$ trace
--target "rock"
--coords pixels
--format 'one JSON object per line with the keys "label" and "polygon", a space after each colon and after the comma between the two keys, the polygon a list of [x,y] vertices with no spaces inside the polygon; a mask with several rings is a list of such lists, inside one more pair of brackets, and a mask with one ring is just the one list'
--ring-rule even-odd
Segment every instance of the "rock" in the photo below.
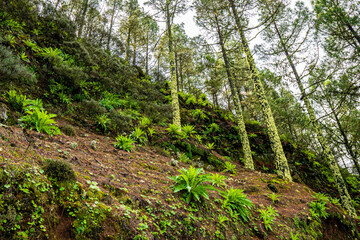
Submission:
{"label": "rock", "polygon": [[170,160],[171,167],[172,166],[177,166],[178,165],[178,161],[173,158]]}
{"label": "rock", "polygon": [[7,121],[8,117],[7,115],[8,109],[6,105],[2,103],[0,106],[0,122],[6,123],[5,122]]}
{"label": "rock", "polygon": [[275,193],[278,193],[278,191],[277,187],[273,184],[269,184],[267,185],[270,190]]}

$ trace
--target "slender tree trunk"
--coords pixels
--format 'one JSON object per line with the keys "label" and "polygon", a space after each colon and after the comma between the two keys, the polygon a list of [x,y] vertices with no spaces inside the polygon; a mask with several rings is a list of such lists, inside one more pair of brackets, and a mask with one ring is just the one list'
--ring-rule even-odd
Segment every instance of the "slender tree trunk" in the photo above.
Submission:
{"label": "slender tree trunk", "polygon": [[149,73],[149,65],[148,67],[149,63],[149,32],[147,32],[146,39],[146,50],[145,65],[145,72],[147,76]]}
{"label": "slender tree trunk", "polygon": [[116,1],[114,0],[113,10],[112,13],[110,23],[108,36],[107,43],[107,51],[111,50],[110,49],[110,43],[112,32],[113,25],[114,21],[114,17],[116,10]]}
{"label": "slender tree trunk", "polygon": [[237,122],[239,129],[239,134],[241,138],[242,145],[244,156],[245,164],[245,168],[249,169],[254,170],[254,165],[249,141],[244,120],[241,109],[238,95],[235,84],[234,85],[234,80],[230,70],[230,66],[227,55],[221,30],[218,21],[217,15],[215,13],[215,19],[217,27],[217,31],[224,61],[227,75],[229,83],[233,101],[234,106],[237,118]]}
{"label": "slender tree trunk", "polygon": [[301,93],[302,98],[305,104],[311,123],[314,127],[317,138],[323,149],[330,168],[332,172],[338,190],[344,207],[348,211],[350,216],[356,217],[356,212],[352,204],[350,195],[349,194],[344,180],[340,172],[338,164],[335,159],[332,153],[330,148],[325,139],[318,124],[314,110],[306,93],[300,77],[293,62],[291,57],[279,31],[277,27],[276,22],[274,22],[274,26],[277,34],[280,40],[281,45],[292,70],[296,80]]}
{"label": "slender tree trunk", "polygon": [[234,3],[234,0],[229,0],[229,1],[241,39],[242,46],[246,56],[246,61],[247,61],[256,94],[265,118],[265,122],[268,129],[268,134],[272,149],[275,155],[275,164],[278,175],[283,178],[287,180],[292,181],[292,180],[286,157],[284,153],[282,145],[280,140],[271,109],[267,100],[257,69],[246,38]]}
{"label": "slender tree trunk", "polygon": [[184,87],[183,76],[183,72],[182,59],[182,55],[180,55],[179,63],[180,67],[179,65],[180,80],[180,90],[183,91],[184,91]]}
{"label": "slender tree trunk", "polygon": [[87,11],[88,5],[89,0],[84,0],[83,12],[82,13],[80,23],[78,34],[79,39],[80,38],[82,34],[83,28],[85,24],[85,19]]}
{"label": "slender tree trunk", "polygon": [[126,52],[125,61],[128,62],[129,62],[130,54],[130,49],[131,33],[131,29],[129,25],[128,31],[126,43]]}
{"label": "slender tree trunk", "polygon": [[336,124],[343,139],[343,143],[347,152],[350,156],[353,162],[358,173],[360,174],[360,167],[357,154],[353,149],[342,125],[339,118],[335,111],[335,108],[331,102],[332,101],[327,99],[327,101],[334,116]]}
{"label": "slender tree trunk", "polygon": [[137,44],[137,40],[136,35],[134,35],[133,40],[134,41],[133,44],[134,42],[133,47],[133,60],[132,58],[133,62],[132,65],[135,66],[136,64],[136,56]]}
{"label": "slender tree trunk", "polygon": [[59,4],[60,4],[61,0],[57,0],[55,6],[55,11],[56,11]]}
{"label": "slender tree trunk", "polygon": [[171,93],[172,104],[173,118],[173,124],[181,128],[180,108],[178,99],[177,84],[177,80],[175,70],[175,57],[173,47],[172,31],[171,26],[171,19],[169,6],[170,2],[169,0],[166,0],[166,8],[167,6],[166,13],[166,22],[168,34],[169,59],[170,69],[171,81],[170,85]]}
{"label": "slender tree trunk", "polygon": [[178,61],[178,55],[177,51],[173,52],[175,53],[175,68],[176,68],[175,70],[177,82],[177,90],[179,93],[180,89],[180,85],[179,76]]}

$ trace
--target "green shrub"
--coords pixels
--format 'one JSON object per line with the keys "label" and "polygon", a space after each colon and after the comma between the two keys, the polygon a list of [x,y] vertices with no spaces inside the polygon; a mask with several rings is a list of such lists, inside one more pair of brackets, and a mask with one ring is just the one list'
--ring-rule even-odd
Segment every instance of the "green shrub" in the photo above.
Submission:
{"label": "green shrub", "polygon": [[259,210],[260,214],[260,216],[262,219],[266,230],[271,230],[272,232],[272,228],[271,226],[274,222],[274,221],[278,215],[277,210],[273,209],[270,204],[270,206],[266,208],[268,209],[261,209]]}
{"label": "green shrub", "polygon": [[148,140],[146,136],[146,133],[141,129],[137,127],[136,127],[132,133],[130,135],[131,138],[141,144],[143,144],[147,142]]}
{"label": "green shrub", "polygon": [[225,162],[225,164],[223,172],[229,172],[233,174],[236,174],[236,165],[231,163],[232,162]]}
{"label": "green shrub", "polygon": [[49,135],[54,135],[61,134],[60,129],[56,126],[56,122],[52,119],[57,116],[55,115],[57,114],[48,114],[47,111],[39,110],[40,109],[35,109],[32,111],[27,111],[27,115],[26,115],[19,119],[19,121],[24,123],[25,124],[25,128],[36,129],[39,133],[43,132],[48,134]]}
{"label": "green shrub", "polygon": [[45,163],[44,167],[43,168],[44,172],[48,177],[51,180],[53,180],[57,182],[71,182],[76,180],[76,176],[74,171],[69,164],[63,161],[59,161],[48,159]]}
{"label": "green shrub", "polygon": [[309,206],[310,208],[310,213],[312,217],[317,218],[324,218],[326,219],[329,215],[330,214],[325,211],[328,209],[325,205],[327,204],[323,202],[319,202],[315,201],[314,202],[310,202]]}
{"label": "green shrub", "polygon": [[214,147],[215,143],[207,143],[205,146],[208,150],[212,150],[216,147]]}
{"label": "green shrub", "polygon": [[200,109],[195,109],[191,111],[192,116],[196,119],[200,119],[203,120],[208,119],[208,118],[204,111]]}
{"label": "green shrub", "polygon": [[212,173],[209,178],[212,183],[212,185],[217,185],[215,186],[222,187],[226,185],[226,184],[224,180],[228,178],[227,177],[219,174],[217,173]]}
{"label": "green shrub", "polygon": [[25,104],[25,110],[27,111],[31,111],[37,109],[41,110],[45,110],[43,106],[43,103],[41,99],[36,99],[34,100],[30,99],[26,99]]}
{"label": "green shrub", "polygon": [[231,188],[225,191],[219,193],[224,198],[223,203],[223,207],[229,210],[232,216],[239,216],[244,222],[248,221],[250,214],[251,209],[254,205],[251,200],[247,198],[246,194],[243,193],[243,190]]}
{"label": "green shrub", "polygon": [[272,194],[267,195],[272,201],[274,204],[278,202],[279,202],[279,198],[280,196],[273,192]]}
{"label": "green shrub", "polygon": [[116,142],[114,144],[115,148],[118,148],[122,150],[130,152],[132,148],[136,147],[132,144],[134,144],[134,142],[131,138],[127,136],[120,135],[116,137]]}
{"label": "green shrub", "polygon": [[61,128],[63,129],[61,129],[64,134],[68,136],[76,136],[76,132],[73,126],[71,125],[65,125],[65,126]]}
{"label": "green shrub", "polygon": [[111,120],[106,114],[102,114],[97,116],[97,124],[102,132],[106,132],[107,130],[107,126],[111,121]]}
{"label": "green shrub", "polygon": [[27,98],[26,96],[16,92],[15,90],[9,90],[5,96],[6,99],[12,109],[20,112],[24,110],[27,103]]}
{"label": "green shrub", "polygon": [[104,107],[109,110],[114,110],[112,109],[117,108],[128,103],[127,102],[126,100],[121,100],[118,95],[113,94],[108,92],[104,92],[103,94],[103,98],[100,100],[100,104]]}
{"label": "green shrub", "polygon": [[195,96],[191,95],[187,98],[186,103],[186,105],[192,104],[196,104],[197,102]]}
{"label": "green shrub", "polygon": [[0,44],[0,83],[3,83],[8,84],[8,83],[13,81],[15,82],[19,82],[19,80],[25,80],[29,83],[33,84],[37,82],[37,80],[35,76],[22,62],[19,57],[14,54],[13,51],[6,47]]}
{"label": "green shrub", "polygon": [[186,125],[183,126],[181,130],[182,137],[185,138],[192,137],[195,133],[196,135],[195,127],[191,125],[186,124]]}
{"label": "green shrub", "polygon": [[181,174],[177,176],[173,177],[168,177],[172,180],[175,181],[175,185],[173,185],[173,189],[175,193],[180,191],[184,192],[184,196],[186,197],[186,202],[189,204],[193,197],[195,199],[198,201],[201,201],[200,197],[205,197],[203,198],[209,199],[207,190],[212,190],[215,188],[205,183],[210,180],[208,174],[202,174],[204,169],[200,168],[195,168],[191,166],[189,169],[182,168],[182,169],[177,171],[181,173]]}
{"label": "green shrub", "polygon": [[211,124],[210,124],[208,128],[208,132],[215,132],[219,131],[220,128],[218,124],[214,123],[213,123]]}
{"label": "green shrub", "polygon": [[54,49],[50,47],[51,48],[45,48],[41,49],[41,53],[40,51],[39,55],[47,59],[49,59],[53,60],[57,59],[62,61],[64,59],[61,56],[62,52],[61,50],[56,48]]}
{"label": "green shrub", "polygon": [[107,111],[100,103],[92,99],[90,100],[86,100],[82,102],[82,112],[89,116],[97,116],[106,113]]}
{"label": "green shrub", "polygon": [[151,120],[150,119],[146,117],[142,117],[139,122],[139,124],[143,127],[147,127],[151,124]]}
{"label": "green shrub", "polygon": [[169,124],[169,127],[165,130],[167,131],[169,135],[180,135],[180,127],[174,124]]}

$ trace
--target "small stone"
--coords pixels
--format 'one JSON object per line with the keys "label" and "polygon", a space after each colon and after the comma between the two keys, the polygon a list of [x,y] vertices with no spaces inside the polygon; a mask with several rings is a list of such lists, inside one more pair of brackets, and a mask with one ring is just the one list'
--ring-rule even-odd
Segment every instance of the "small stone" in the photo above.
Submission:
{"label": "small stone", "polygon": [[275,193],[278,193],[278,191],[277,187],[273,184],[269,184],[267,185],[270,190]]}
{"label": "small stone", "polygon": [[8,109],[6,105],[2,103],[0,106],[0,122],[1,122],[5,123],[8,118],[7,114],[8,110]]}
{"label": "small stone", "polygon": [[178,165],[178,161],[172,158],[170,161],[171,166],[177,166]]}

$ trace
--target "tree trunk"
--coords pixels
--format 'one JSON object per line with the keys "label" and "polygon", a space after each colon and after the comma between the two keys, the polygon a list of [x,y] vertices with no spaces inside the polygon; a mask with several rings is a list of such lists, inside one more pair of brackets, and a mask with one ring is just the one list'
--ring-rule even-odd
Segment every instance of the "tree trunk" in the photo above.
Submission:
{"label": "tree trunk", "polygon": [[116,1],[114,0],[113,10],[112,13],[110,22],[109,31],[107,42],[107,51],[111,50],[110,49],[110,43],[112,31],[114,21],[114,17],[116,8]]}
{"label": "tree trunk", "polygon": [[179,75],[178,71],[179,73],[178,64],[178,54],[176,50],[175,53],[175,68],[176,68],[175,70],[177,82],[177,89],[178,93],[180,90],[180,86]]}
{"label": "tree trunk", "polygon": [[146,39],[146,50],[145,65],[145,72],[147,76],[149,73],[149,65],[148,67],[149,63],[149,32],[147,32]]}
{"label": "tree trunk", "polygon": [[168,34],[169,59],[170,69],[171,81],[170,85],[171,93],[172,104],[173,120],[173,124],[181,128],[180,108],[179,105],[177,87],[177,80],[175,70],[175,59],[173,47],[172,31],[171,26],[171,19],[169,6],[170,2],[171,1],[167,0],[166,3],[166,23]]}
{"label": "tree trunk", "polygon": [[273,22],[277,34],[280,40],[281,45],[292,70],[296,80],[301,93],[301,97],[305,104],[311,123],[314,127],[317,138],[323,149],[330,168],[332,172],[338,190],[344,207],[348,211],[350,216],[356,217],[356,212],[352,204],[350,195],[349,194],[344,180],[340,172],[338,164],[335,159],[319,127],[314,110],[312,107],[298,73],[290,55],[286,46],[282,39],[282,37],[277,27],[276,22]]}
{"label": "tree trunk", "polygon": [[80,23],[78,34],[79,39],[80,38],[82,34],[84,23],[85,25],[85,19],[87,11],[88,5],[88,1],[90,0],[84,0],[83,12],[82,13]]}
{"label": "tree trunk", "polygon": [[246,56],[246,60],[251,74],[251,78],[253,82],[255,91],[262,110],[265,118],[265,122],[267,127],[271,147],[275,155],[275,164],[278,175],[283,178],[287,180],[292,181],[292,180],[286,157],[284,153],[282,145],[280,140],[271,109],[268,102],[264,91],[263,86],[260,80],[258,72],[246,38],[238,16],[236,8],[234,4],[234,0],[229,0],[229,1],[241,39],[242,46]]}
{"label": "tree trunk", "polygon": [[137,40],[136,35],[134,35],[133,40],[134,41],[133,44],[133,60],[132,58],[133,62],[132,65],[135,66],[136,64],[136,56],[137,44]]}
{"label": "tree trunk", "polygon": [[126,52],[125,61],[128,62],[129,62],[130,54],[130,47],[131,33],[131,29],[129,25],[128,31],[126,43]]}
{"label": "tree trunk", "polygon": [[237,118],[237,122],[239,129],[239,134],[241,138],[241,140],[244,156],[245,164],[244,162],[245,168],[249,169],[254,170],[254,165],[249,141],[244,120],[241,109],[239,99],[236,88],[234,84],[234,80],[230,70],[230,66],[227,55],[221,30],[218,21],[216,13],[215,15],[215,19],[217,27],[217,31],[224,61],[227,75],[230,87],[231,93],[236,114]]}

